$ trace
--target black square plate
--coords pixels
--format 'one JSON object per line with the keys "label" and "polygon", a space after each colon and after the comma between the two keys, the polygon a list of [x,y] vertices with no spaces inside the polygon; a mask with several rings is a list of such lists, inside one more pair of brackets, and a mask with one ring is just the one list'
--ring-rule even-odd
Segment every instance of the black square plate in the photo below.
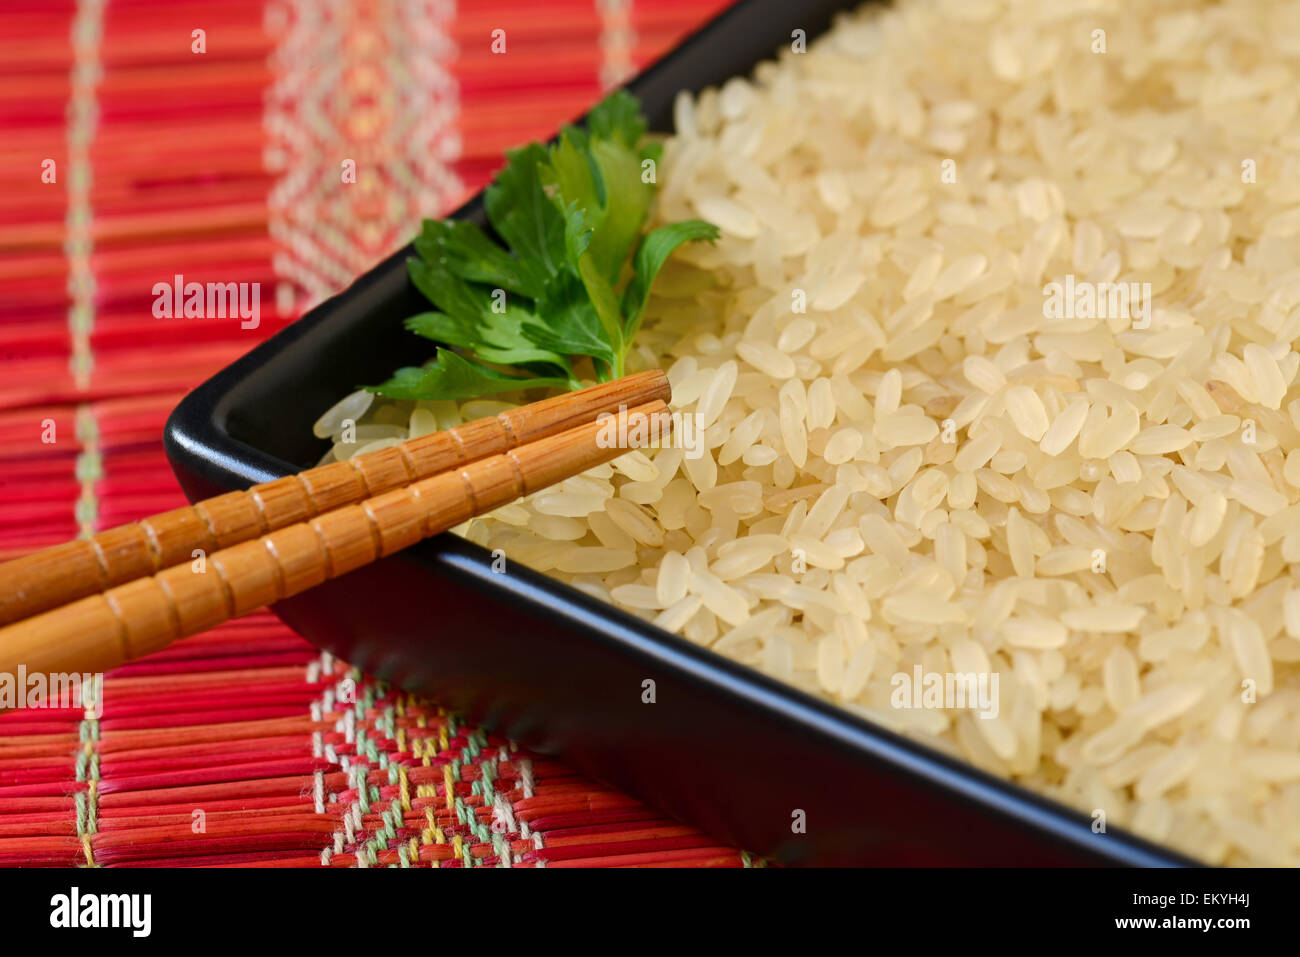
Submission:
{"label": "black square plate", "polygon": [[[557,754],[571,765],[726,841],[789,864],[1099,864],[1174,865],[1191,863],[1168,850],[1116,830],[1094,834],[1089,818],[878,727],[513,563],[508,574],[493,574],[488,551],[448,533],[275,606],[276,614],[306,638],[367,672],[433,699],[542,753]],[[412,365],[418,345],[401,320],[426,308],[406,276],[405,248],[332,298],[197,388],[176,408],[166,427],[166,449],[174,470],[190,500],[274,479],[315,463],[326,448],[310,431],[316,417],[359,383],[379,381],[399,365]],[[698,90],[749,72],[802,29],[810,39],[827,29],[835,12],[857,4],[822,0],[743,0],[630,84],[656,130],[669,131],[673,96],[681,89]],[[454,215],[484,224],[481,196]],[[642,682],[656,681],[656,703],[642,704]],[[800,810],[807,821],[804,834],[791,827]]]}

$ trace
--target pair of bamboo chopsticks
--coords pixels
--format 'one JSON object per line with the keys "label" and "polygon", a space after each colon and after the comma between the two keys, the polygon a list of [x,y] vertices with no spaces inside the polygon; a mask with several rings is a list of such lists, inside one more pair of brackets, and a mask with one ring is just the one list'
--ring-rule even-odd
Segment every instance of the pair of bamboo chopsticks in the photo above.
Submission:
{"label": "pair of bamboo chopsticks", "polygon": [[[600,440],[607,426],[602,414],[651,417],[665,425],[670,386],[664,374],[655,370],[535,403],[345,461],[329,464],[112,529],[0,565],[0,669],[3,673],[98,673],[351,571],[455,525],[624,454],[627,448]],[[626,427],[618,435],[635,436],[638,430]]]}

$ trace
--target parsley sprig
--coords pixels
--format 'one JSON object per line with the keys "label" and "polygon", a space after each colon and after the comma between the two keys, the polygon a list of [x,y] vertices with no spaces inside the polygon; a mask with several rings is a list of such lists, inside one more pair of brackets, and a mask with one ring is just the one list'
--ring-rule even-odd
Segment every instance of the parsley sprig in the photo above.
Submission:
{"label": "parsley sprig", "polygon": [[685,241],[717,239],[718,227],[700,220],[686,220],[641,234],[656,190],[655,177],[643,174],[659,165],[661,146],[642,142],[647,126],[635,98],[619,90],[591,111],[586,130],[567,125],[553,146],[534,143],[514,151],[485,193],[486,214],[503,247],[469,221],[425,220],[407,269],[415,286],[437,309],[408,318],[406,328],[440,344],[432,363],[398,369],[388,381],[367,388],[382,395],[402,399],[464,399],[537,387],[578,388],[575,364],[588,357],[600,382],[623,375],[626,354],[640,325],[653,281],[673,251]]}

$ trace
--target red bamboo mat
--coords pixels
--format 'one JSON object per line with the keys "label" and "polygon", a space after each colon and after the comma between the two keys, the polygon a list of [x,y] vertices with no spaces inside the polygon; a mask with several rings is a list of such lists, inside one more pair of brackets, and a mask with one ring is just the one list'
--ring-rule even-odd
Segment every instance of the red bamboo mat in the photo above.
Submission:
{"label": "red bamboo mat", "polygon": [[[0,18],[0,559],[184,504],[159,444],[165,417],[187,390],[351,280],[413,234],[421,216],[451,209],[482,185],[510,145],[545,136],[727,4],[725,0],[129,0],[5,0]],[[321,653],[265,613],[189,639],[105,677],[102,717],[74,708],[27,709],[0,715],[0,865],[521,866],[744,866],[750,858],[415,697],[393,691]],[[259,320],[156,317],[154,284],[187,281],[260,284]]]}

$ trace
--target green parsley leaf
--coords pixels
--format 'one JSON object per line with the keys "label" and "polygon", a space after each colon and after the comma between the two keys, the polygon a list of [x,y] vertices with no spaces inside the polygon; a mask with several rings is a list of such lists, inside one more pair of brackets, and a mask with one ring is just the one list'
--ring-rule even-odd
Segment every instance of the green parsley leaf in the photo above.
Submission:
{"label": "green parsley leaf", "polygon": [[571,274],[567,274],[552,287],[546,299],[539,301],[537,319],[525,322],[525,332],[538,345],[558,353],[590,356],[604,364],[607,370],[615,369],[619,359],[605,334],[600,320],[582,282]]}
{"label": "green parsley leaf", "polygon": [[617,378],[622,375],[622,357],[625,350],[622,319],[619,303],[613,289],[597,267],[590,248],[592,233],[585,225],[585,212],[575,206],[570,207],[566,222],[566,242],[570,258],[599,322],[605,340],[615,360],[610,364],[609,377]]}
{"label": "green parsley leaf", "polygon": [[391,378],[385,382],[367,389],[390,398],[403,399],[424,399],[431,398],[461,400],[540,387],[568,387],[569,383],[564,378],[530,377],[513,377],[465,359],[452,351],[439,348],[434,363],[421,367],[405,367],[397,370]]}
{"label": "green parsley leaf", "polygon": [[516,259],[494,242],[476,225],[468,221],[446,220],[425,220],[421,234],[414,242],[417,253],[426,261],[443,263],[455,274],[468,281],[482,283],[532,298],[542,295],[552,275],[532,262]]}
{"label": "green parsley leaf", "polygon": [[700,240],[712,242],[718,238],[719,228],[703,220],[688,220],[657,228],[643,237],[634,256],[634,274],[624,291],[621,309],[626,321],[625,336],[630,343],[638,331],[652,284],[673,251],[684,242]]}
{"label": "green parsley leaf", "polygon": [[628,253],[636,241],[655,195],[655,181],[645,174],[647,161],[657,165],[659,147],[637,148],[646,124],[633,97],[621,90],[598,105],[588,117],[589,133],[571,126],[564,128],[557,143],[549,151],[542,171],[544,179],[568,204],[577,203],[593,233],[590,248],[594,266],[611,283],[617,282]]}
{"label": "green parsley leaf", "polygon": [[541,144],[533,143],[519,150],[507,152],[508,162],[485,192],[485,205],[489,219],[497,232],[514,250],[519,261],[528,264],[535,272],[554,277],[565,265],[564,246],[564,218],[560,209],[550,200],[543,187],[539,168],[547,154]]}
{"label": "green parsley leaf", "polygon": [[590,111],[587,121],[587,126],[593,138],[603,140],[619,140],[628,149],[635,149],[645,134],[647,125],[636,98],[625,90],[617,90],[608,96]]}
{"label": "green parsley leaf", "polygon": [[412,283],[435,308],[407,319],[406,328],[443,346],[429,365],[399,369],[388,381],[368,388],[388,397],[408,399],[463,399],[536,387],[579,388],[575,360],[588,360],[600,380],[623,375],[625,358],[642,318],[652,283],[671,254],[682,242],[717,239],[717,228],[697,220],[665,226],[641,237],[656,191],[655,177],[647,174],[662,156],[659,144],[642,142],[647,126],[634,97],[620,90],[596,106],[589,115],[586,130],[567,126],[550,148],[536,142],[506,154],[508,162],[485,192],[486,215],[502,245],[472,222],[427,220],[414,243],[416,256],[407,262]]}
{"label": "green parsley leaf", "polygon": [[472,350],[478,358],[497,365],[538,366],[541,373],[548,375],[562,374],[573,384],[577,382],[566,355],[575,352],[560,353],[540,347],[522,328],[523,319],[518,316],[495,316],[479,331],[468,327],[444,313],[428,312],[409,318],[404,325],[412,332],[437,342]]}

